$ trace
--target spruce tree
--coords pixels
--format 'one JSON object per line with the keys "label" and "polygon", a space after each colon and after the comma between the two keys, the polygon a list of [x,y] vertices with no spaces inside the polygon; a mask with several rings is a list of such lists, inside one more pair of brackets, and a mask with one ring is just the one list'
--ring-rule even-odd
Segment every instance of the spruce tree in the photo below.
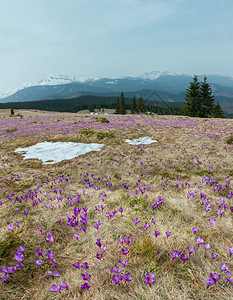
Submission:
{"label": "spruce tree", "polygon": [[204,118],[208,117],[212,115],[212,111],[214,107],[214,97],[212,94],[212,90],[210,84],[207,83],[207,77],[205,76],[203,81],[200,86],[200,92],[201,104],[202,104],[200,117],[204,117]]}
{"label": "spruce tree", "polygon": [[215,104],[212,110],[212,116],[216,118],[224,118],[224,113],[219,103],[218,101],[216,105]]}
{"label": "spruce tree", "polygon": [[201,107],[200,88],[200,84],[198,81],[198,77],[195,75],[194,74],[193,80],[190,84],[189,88],[188,88],[185,96],[185,100],[186,102],[184,104],[183,111],[184,115],[192,117],[199,117],[201,114]]}
{"label": "spruce tree", "polygon": [[136,113],[137,109],[137,104],[135,96],[134,96],[132,101],[131,108],[131,112],[132,114]]}
{"label": "spruce tree", "polygon": [[117,101],[116,105],[115,114],[120,114],[120,102],[119,97],[117,97]]}
{"label": "spruce tree", "polygon": [[126,114],[126,109],[125,100],[123,92],[121,93],[120,102],[120,114]]}
{"label": "spruce tree", "polygon": [[144,101],[141,95],[140,98],[138,100],[137,107],[137,111],[138,113],[142,113],[146,111],[146,109]]}

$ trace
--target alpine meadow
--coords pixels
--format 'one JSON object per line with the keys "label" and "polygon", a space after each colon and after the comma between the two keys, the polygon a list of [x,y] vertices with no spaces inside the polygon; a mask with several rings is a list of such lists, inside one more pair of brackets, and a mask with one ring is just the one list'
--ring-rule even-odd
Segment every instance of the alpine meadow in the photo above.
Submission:
{"label": "alpine meadow", "polygon": [[[233,120],[211,117],[173,116],[150,114],[90,114],[64,113],[33,110],[1,109],[0,114],[0,153],[1,157],[0,192],[0,298],[5,300],[12,299],[34,299],[38,300],[57,299],[107,299],[138,299],[183,299],[218,299],[227,300],[232,299],[233,285],[233,243],[232,236],[233,215],[232,188]],[[76,144],[98,145],[87,153],[57,161],[49,145],[73,142],[65,151],[73,151]],[[44,161],[38,158],[27,158],[27,147],[38,146],[37,154],[52,156]],[[200,112],[205,113],[206,104]],[[62,147],[56,155],[61,155]],[[137,109],[134,102],[133,111]]]}

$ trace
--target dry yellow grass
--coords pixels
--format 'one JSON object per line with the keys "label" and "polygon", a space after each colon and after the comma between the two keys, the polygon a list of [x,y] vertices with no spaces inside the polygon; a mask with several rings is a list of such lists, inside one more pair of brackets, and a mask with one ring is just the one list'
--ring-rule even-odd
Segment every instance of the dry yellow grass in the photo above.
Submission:
{"label": "dry yellow grass", "polygon": [[[165,116],[120,116],[108,115],[100,116],[68,114],[34,111],[19,111],[23,117],[9,118],[9,111],[1,110],[0,115],[1,130],[0,149],[0,187],[1,199],[0,214],[0,267],[16,265],[14,258],[19,246],[25,247],[23,267],[10,275],[7,281],[0,280],[0,299],[7,299],[134,299],[232,299],[232,283],[223,284],[228,278],[223,272],[219,281],[207,289],[206,281],[211,272],[220,274],[220,262],[229,265],[229,270],[233,275],[233,264],[229,257],[228,247],[233,246],[232,235],[232,214],[229,207],[233,206],[231,198],[227,198],[231,191],[231,182],[227,188],[226,184],[232,175],[232,146],[225,143],[231,135],[233,127],[232,120],[201,119]],[[105,147],[100,152],[92,152],[60,163],[43,165],[41,161],[35,159],[23,160],[22,156],[14,152],[15,148],[28,146],[45,141],[63,141],[104,143]],[[80,232],[73,227],[67,225],[67,215],[73,215],[73,207],[88,208],[86,233]],[[118,265],[120,258],[129,260],[125,273],[130,273],[132,281],[116,285],[111,281],[115,274],[109,270]],[[49,250],[54,252],[57,267],[51,267],[44,254],[42,266],[37,266],[34,262],[37,257],[35,249],[43,249],[45,253]],[[159,142],[154,144],[133,146],[125,143],[126,138],[136,138],[149,135]],[[179,258],[172,260],[171,253],[176,250],[187,255],[187,247],[195,247],[196,250],[184,264]],[[69,289],[56,294],[49,291],[52,284],[60,284],[63,280],[70,284]],[[82,279],[81,273],[91,273],[90,290],[81,290]],[[211,186],[201,181],[203,177],[212,177],[226,190],[214,191],[213,187],[217,188],[216,183]],[[95,257],[100,252],[96,244],[96,238],[101,238],[101,242],[107,249],[100,261]],[[147,271],[156,275],[155,283],[150,287],[143,282]],[[210,200],[211,212],[206,212],[199,193],[205,193]],[[228,206],[222,217],[215,215],[222,197]],[[204,244],[209,243],[212,247],[205,252],[203,244],[198,248],[195,241],[196,237],[204,237]],[[88,262],[90,266],[89,270],[75,269],[72,265],[76,263]],[[164,198],[164,203],[154,210],[150,207],[157,201],[159,196]],[[59,277],[45,276],[49,270],[58,270],[62,272]],[[6,228],[18,220],[20,226],[11,232]],[[119,243],[118,239],[130,237],[132,242],[128,245]],[[52,232],[54,243],[46,242],[47,232]],[[109,220],[104,214],[115,210],[117,213]],[[107,133],[114,132],[112,138],[105,135],[100,139],[98,133]],[[213,228],[208,221],[210,217],[218,220]],[[69,203],[79,194],[82,196],[80,202]],[[98,219],[101,223],[99,232],[93,227]],[[110,123],[102,123],[97,119],[102,117],[107,118]],[[107,205],[104,210],[97,211],[94,206]],[[128,248],[129,254],[124,256],[121,252],[121,248]],[[219,254],[217,260],[211,260],[211,252]],[[192,231],[192,227],[198,227],[199,231],[195,236]],[[81,233],[78,241],[72,236],[76,233]],[[139,217],[140,223],[135,225],[133,220]],[[161,232],[155,240],[154,230]],[[151,224],[147,230],[142,226],[146,223]],[[44,227],[41,235],[37,227]],[[101,199],[103,193],[107,193],[103,202]],[[118,212],[120,206],[124,209],[122,214]],[[171,231],[171,235],[168,239],[165,233]],[[89,183],[94,183],[90,188],[84,185]],[[28,216],[24,215],[23,210],[28,210]],[[156,219],[155,224],[151,223],[152,218]],[[57,218],[61,218],[61,223],[57,223]],[[53,211],[48,207],[54,205]],[[62,201],[56,198],[62,196]],[[35,200],[38,204],[32,205]]]}

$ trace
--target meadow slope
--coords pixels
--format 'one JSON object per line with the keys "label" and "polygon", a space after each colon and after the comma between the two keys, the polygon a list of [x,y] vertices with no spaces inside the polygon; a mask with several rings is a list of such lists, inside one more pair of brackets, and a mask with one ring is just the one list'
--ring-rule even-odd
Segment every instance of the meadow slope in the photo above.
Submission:
{"label": "meadow slope", "polygon": [[[84,115],[35,111],[20,111],[21,116],[10,117],[9,110],[0,110],[0,271],[0,299],[107,299],[232,299],[233,291],[233,219],[232,183],[233,145],[227,142],[233,136],[233,121],[221,119],[203,119],[173,116],[119,115]],[[15,152],[17,148],[30,146],[44,141],[53,142],[101,143],[106,145],[100,150],[54,164],[44,164],[38,159],[24,160],[22,155]],[[153,137],[158,142],[148,145],[129,145],[124,141],[145,136]]]}

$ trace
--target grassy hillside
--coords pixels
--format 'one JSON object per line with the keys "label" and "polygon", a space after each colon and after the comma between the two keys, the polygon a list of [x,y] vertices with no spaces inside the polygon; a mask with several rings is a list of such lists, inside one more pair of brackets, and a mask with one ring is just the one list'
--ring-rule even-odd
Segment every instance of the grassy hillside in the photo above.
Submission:
{"label": "grassy hillside", "polygon": [[[20,111],[22,118],[9,117],[9,111],[0,110],[0,152],[1,158],[0,173],[0,271],[0,299],[107,299],[232,299],[233,261],[231,254],[233,250],[232,229],[233,204],[232,199],[232,140],[233,124],[231,120],[194,118],[169,116],[120,115],[98,116],[36,111]],[[62,142],[102,143],[106,145],[99,152],[93,152],[55,164],[44,164],[38,159],[24,160],[22,155],[14,152],[16,148],[30,146],[43,141]],[[148,145],[129,145],[124,140],[151,136],[158,142]]]}

